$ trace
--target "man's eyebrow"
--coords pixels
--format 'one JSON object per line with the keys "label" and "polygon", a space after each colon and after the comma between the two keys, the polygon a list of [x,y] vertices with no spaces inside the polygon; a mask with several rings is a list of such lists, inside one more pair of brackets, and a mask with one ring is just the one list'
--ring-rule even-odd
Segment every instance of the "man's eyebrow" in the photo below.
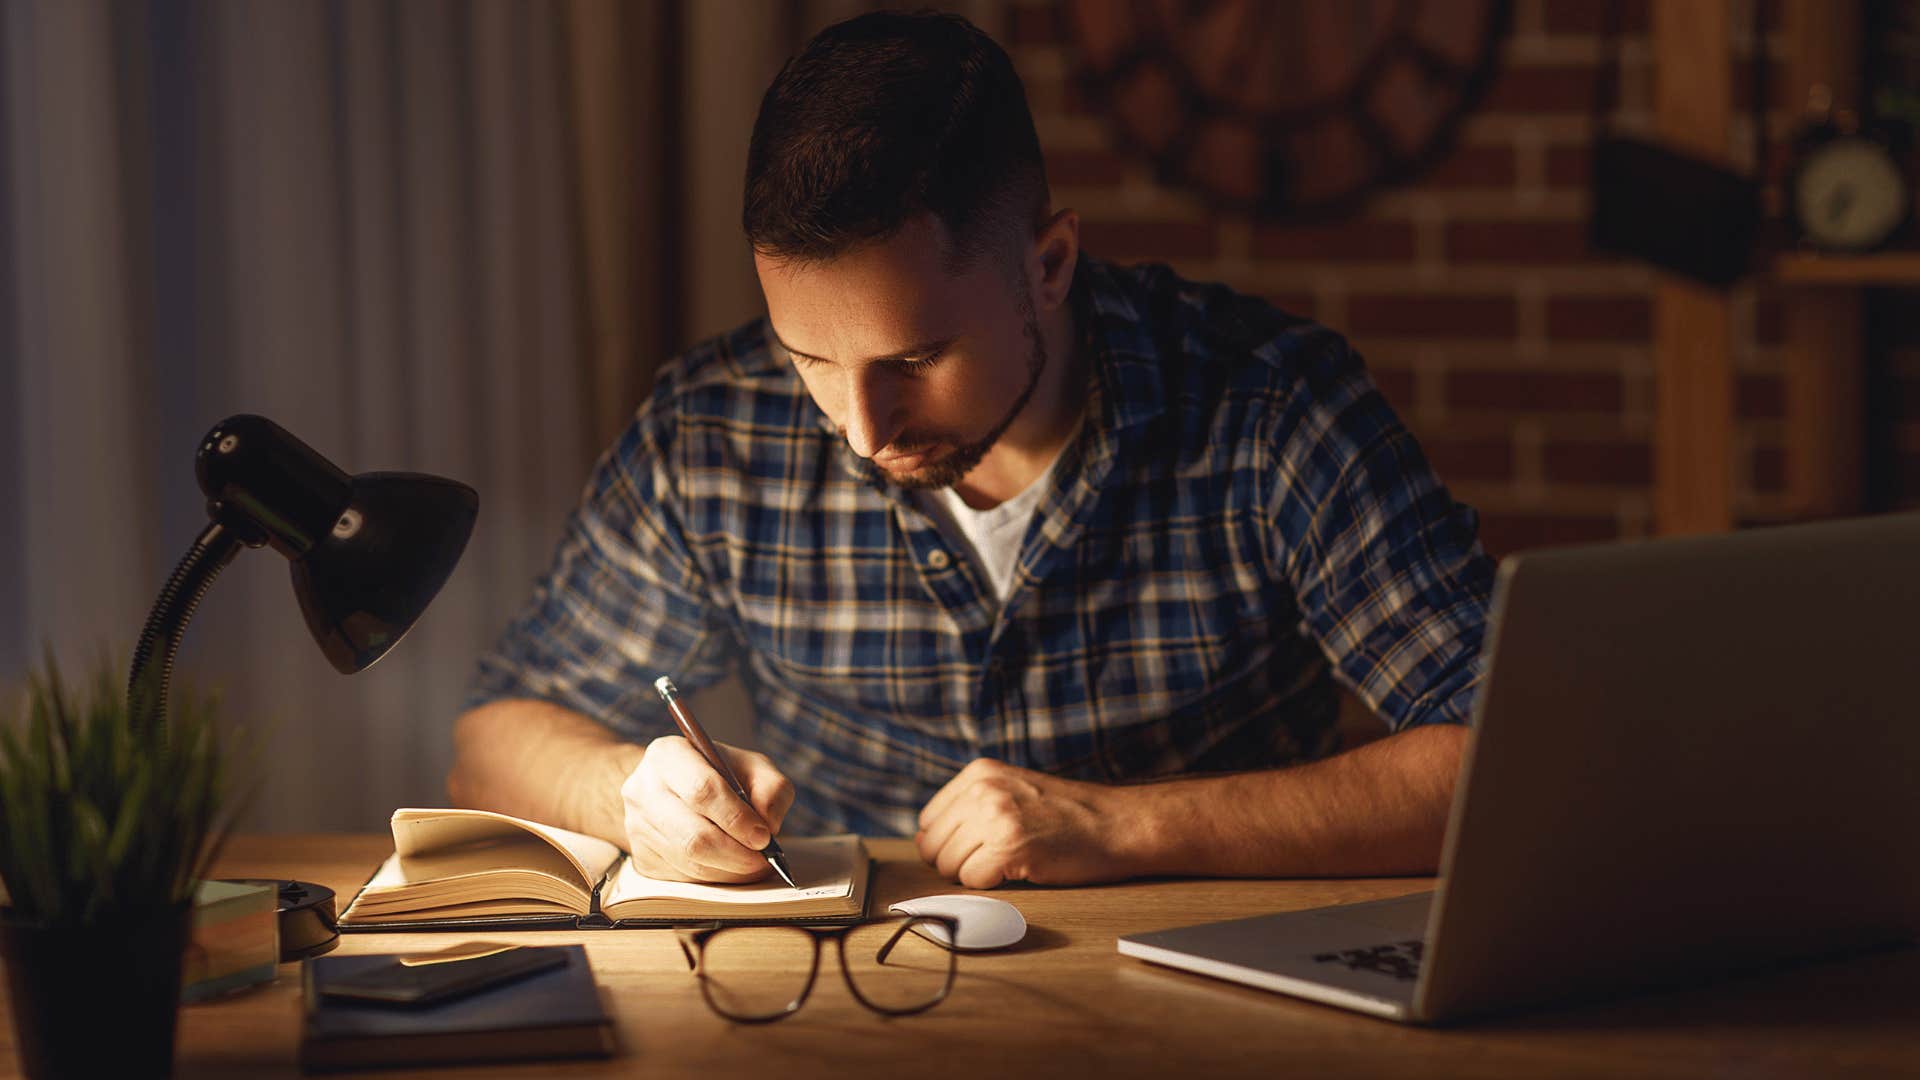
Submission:
{"label": "man's eyebrow", "polygon": [[[926,356],[944,349],[958,339],[956,335],[915,344],[892,353],[866,358],[862,363],[892,363]],[[785,351],[795,356],[822,363],[834,363],[824,358],[801,352],[788,345],[769,324],[769,331],[775,342]]]}

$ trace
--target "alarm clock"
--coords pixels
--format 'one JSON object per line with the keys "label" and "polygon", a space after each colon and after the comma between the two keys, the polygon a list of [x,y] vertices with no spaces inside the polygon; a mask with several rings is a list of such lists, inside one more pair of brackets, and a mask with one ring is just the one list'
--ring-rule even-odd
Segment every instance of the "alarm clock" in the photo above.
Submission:
{"label": "alarm clock", "polygon": [[1906,223],[1913,209],[1913,189],[1887,139],[1859,129],[1844,113],[1812,125],[1795,140],[1795,162],[1786,191],[1792,220],[1802,242],[1815,249],[1837,252],[1864,252],[1882,246]]}

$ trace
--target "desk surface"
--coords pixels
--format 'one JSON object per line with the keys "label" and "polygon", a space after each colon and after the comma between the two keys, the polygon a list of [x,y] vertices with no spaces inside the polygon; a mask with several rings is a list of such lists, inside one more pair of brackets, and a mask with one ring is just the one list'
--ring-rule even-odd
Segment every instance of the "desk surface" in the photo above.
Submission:
{"label": "desk surface", "polygon": [[[488,1078],[585,1074],[781,1078],[915,1074],[984,1077],[1013,1074],[1228,1074],[1464,1076],[1920,1075],[1920,949],[1903,949],[1601,1004],[1561,1008],[1453,1029],[1407,1027],[1117,956],[1114,939],[1123,934],[1195,922],[1392,896],[1431,887],[1428,878],[1320,881],[1152,881],[1080,889],[1004,888],[994,894],[1020,905],[1032,930],[1015,952],[963,956],[953,996],[930,1013],[883,1019],[854,1003],[836,974],[826,971],[802,1012],[777,1024],[736,1028],[709,1013],[669,934],[658,931],[520,933],[485,936],[534,943],[583,942],[618,1023],[622,1054],[608,1061],[486,1067]],[[285,965],[277,983],[231,999],[182,1008],[176,1076],[297,1076],[298,971]],[[217,870],[221,877],[297,877],[330,886],[344,902],[391,847],[387,836],[235,836]],[[869,841],[876,862],[876,910],[900,898],[957,890],[920,863],[905,840]],[[476,934],[344,934],[339,954],[426,949]],[[0,1018],[0,1065],[15,1070],[11,1024]]]}

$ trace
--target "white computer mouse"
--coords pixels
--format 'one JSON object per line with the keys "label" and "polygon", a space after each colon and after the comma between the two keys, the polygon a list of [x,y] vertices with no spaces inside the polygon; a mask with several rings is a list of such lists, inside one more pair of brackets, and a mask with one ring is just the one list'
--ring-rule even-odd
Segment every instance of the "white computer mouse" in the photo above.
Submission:
{"label": "white computer mouse", "polygon": [[1022,914],[1012,903],[988,897],[964,894],[942,894],[911,899],[891,905],[889,911],[912,915],[941,915],[953,917],[957,923],[957,941],[949,941],[945,925],[933,923],[922,924],[925,936],[939,944],[961,950],[980,950],[1006,947],[1019,942],[1026,934],[1027,924]]}

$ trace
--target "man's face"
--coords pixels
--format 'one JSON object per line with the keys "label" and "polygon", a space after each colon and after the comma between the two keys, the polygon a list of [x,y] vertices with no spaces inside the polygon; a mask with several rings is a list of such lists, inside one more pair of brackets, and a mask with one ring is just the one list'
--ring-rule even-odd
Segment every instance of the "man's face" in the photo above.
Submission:
{"label": "man's face", "polygon": [[1018,417],[1045,366],[1045,353],[1023,275],[1010,256],[988,252],[959,274],[948,271],[942,225],[923,215],[889,238],[823,263],[795,264],[756,254],[756,265],[778,346],[788,352],[812,398],[861,457],[869,458],[899,486],[919,488],[951,486],[972,469]]}

